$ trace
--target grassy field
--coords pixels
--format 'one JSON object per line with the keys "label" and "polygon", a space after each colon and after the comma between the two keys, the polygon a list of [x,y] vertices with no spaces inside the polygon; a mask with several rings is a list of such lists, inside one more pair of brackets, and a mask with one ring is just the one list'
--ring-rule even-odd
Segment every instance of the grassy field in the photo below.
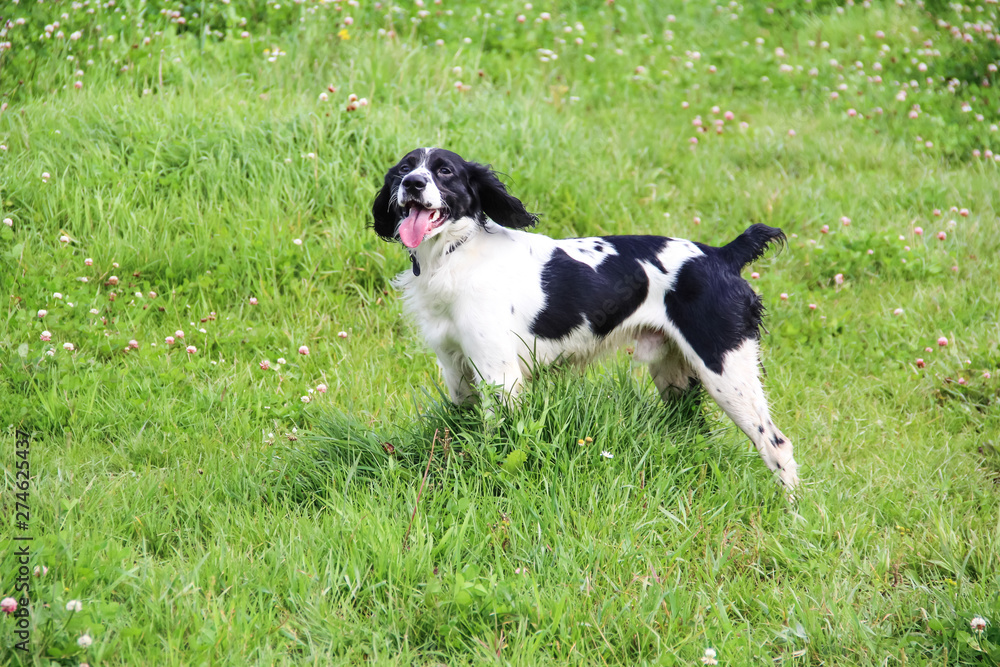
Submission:
{"label": "grassy field", "polygon": [[[0,597],[30,582],[29,615],[0,617],[0,663],[14,665],[640,664],[987,665],[1000,663],[1000,161],[997,4],[850,3],[550,2],[273,2],[24,2],[0,8],[0,243],[0,438],[4,470],[0,540]],[[401,246],[382,243],[369,228],[369,207],[386,169],[411,148],[443,146],[499,169],[549,236],[652,233],[721,244],[755,221],[783,227],[790,242],[746,271],[768,308],[763,348],[771,412],[795,445],[804,487],[790,503],[747,441],[709,400],[701,423],[660,404],[648,376],[623,353],[585,372],[542,373],[516,409],[457,411],[443,402],[435,359],[403,316],[391,278],[410,266]]]}

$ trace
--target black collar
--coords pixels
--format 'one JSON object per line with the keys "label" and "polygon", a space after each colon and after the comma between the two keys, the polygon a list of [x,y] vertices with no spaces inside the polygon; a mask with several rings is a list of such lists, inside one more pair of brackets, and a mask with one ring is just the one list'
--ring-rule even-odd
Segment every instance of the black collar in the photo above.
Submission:
{"label": "black collar", "polygon": [[470,239],[473,233],[472,231],[465,236],[451,245],[445,253],[447,255],[458,249],[460,247]]}
{"label": "black collar", "polygon": [[[445,255],[451,254],[470,239],[474,232],[470,232],[465,236],[454,243],[445,251]],[[421,268],[417,260],[415,251],[411,251],[410,255],[410,259],[414,276],[419,276],[421,272]]]}

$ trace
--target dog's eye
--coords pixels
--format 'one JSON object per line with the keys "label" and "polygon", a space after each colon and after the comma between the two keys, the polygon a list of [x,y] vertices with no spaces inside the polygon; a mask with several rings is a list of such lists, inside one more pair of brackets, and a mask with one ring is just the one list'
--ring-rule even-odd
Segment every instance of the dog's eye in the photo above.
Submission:
{"label": "dog's eye", "polygon": [[408,165],[402,165],[399,171],[404,174],[408,173],[411,169],[412,168]]}
{"label": "dog's eye", "polygon": [[438,169],[438,173],[441,175],[450,175],[452,174],[452,170],[450,168],[443,166]]}

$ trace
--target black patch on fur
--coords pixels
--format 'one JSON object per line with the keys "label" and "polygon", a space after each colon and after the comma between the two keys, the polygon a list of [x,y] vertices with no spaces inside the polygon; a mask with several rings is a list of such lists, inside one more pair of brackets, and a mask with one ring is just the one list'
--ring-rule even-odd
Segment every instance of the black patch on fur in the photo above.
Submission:
{"label": "black patch on fur", "polygon": [[618,253],[606,256],[595,268],[573,259],[561,248],[556,250],[542,270],[542,288],[545,295],[545,305],[531,326],[531,333],[541,338],[556,339],[564,337],[586,321],[594,335],[604,337],[616,328],[642,304],[648,295],[649,281],[641,262],[649,263],[666,273],[657,256],[670,240],[666,238],[650,236],[613,236],[601,238]]}
{"label": "black patch on fur", "polygon": [[668,316],[709,369],[715,373],[722,374],[724,355],[731,350],[738,348],[745,340],[758,337],[763,308],[761,300],[741,277],[709,255],[688,260],[679,271],[673,290],[666,294],[664,300]]}
{"label": "black patch on fur", "polygon": [[738,274],[712,254],[687,260],[679,271],[674,287],[664,298],[668,316],[709,369],[718,374],[723,373],[723,358],[726,353],[738,347],[748,338],[758,338],[763,307],[760,298]]}
{"label": "black patch on fur", "polygon": [[763,312],[762,300],[738,273],[746,264],[760,257],[771,243],[783,241],[785,237],[781,230],[761,224],[754,224],[732,242],[720,248],[696,244],[705,254],[688,260],[680,269],[674,287],[664,298],[669,317],[709,369],[718,374],[723,373],[723,359],[726,353],[737,348],[747,339],[759,339]]}

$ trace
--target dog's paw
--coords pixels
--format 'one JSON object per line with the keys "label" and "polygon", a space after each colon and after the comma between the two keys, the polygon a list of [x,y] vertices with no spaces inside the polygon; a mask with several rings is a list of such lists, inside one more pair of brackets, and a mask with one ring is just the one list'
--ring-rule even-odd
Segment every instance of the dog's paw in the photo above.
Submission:
{"label": "dog's paw", "polygon": [[791,502],[795,502],[795,497],[794,493],[797,489],[800,481],[797,472],[797,465],[793,465],[779,470],[779,478],[785,489],[787,498]]}

